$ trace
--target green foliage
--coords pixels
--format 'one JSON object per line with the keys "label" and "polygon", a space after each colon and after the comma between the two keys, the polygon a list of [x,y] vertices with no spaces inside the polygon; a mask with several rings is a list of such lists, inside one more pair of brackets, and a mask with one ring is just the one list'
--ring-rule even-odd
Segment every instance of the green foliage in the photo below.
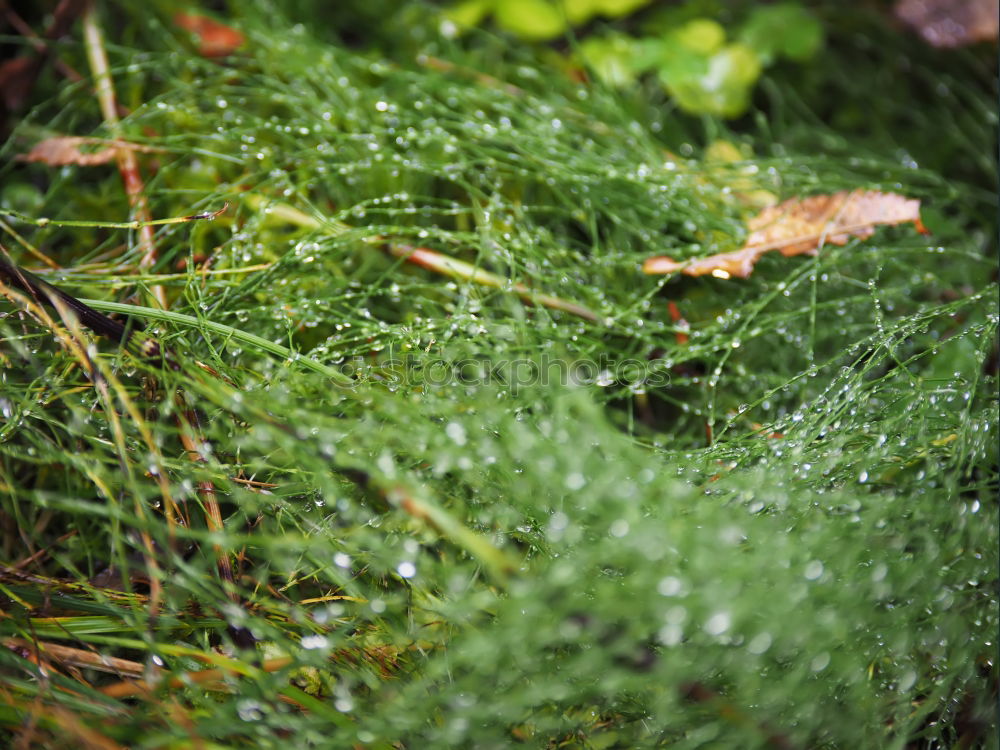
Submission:
{"label": "green foliage", "polygon": [[682,109],[694,113],[710,113],[730,117],[741,114],[747,107],[750,91],[761,73],[761,63],[754,50],[741,43],[725,44],[725,30],[717,23],[707,19],[694,19],[655,40],[646,40],[636,66],[639,71],[652,67]]}
{"label": "green foliage", "polygon": [[566,29],[567,17],[554,5],[546,0],[496,0],[493,9],[495,19],[500,28],[510,31],[525,39],[532,40],[544,40],[553,38],[563,33]]}
{"label": "green foliage", "polygon": [[763,69],[781,56],[801,62],[813,56],[822,45],[822,28],[816,18],[796,4],[756,7],[740,28],[736,41],[726,43],[726,29],[711,18],[697,17],[686,19],[676,12],[669,17],[680,19],[675,25],[665,19],[656,25],[658,33],[638,39],[632,47],[583,43],[581,50],[584,58],[607,83],[620,86],[631,81],[618,71],[631,69],[635,75],[652,69],[681,108],[692,113],[707,113],[728,117],[737,117],[746,111],[750,97]]}
{"label": "green foliage", "polygon": [[[648,25],[652,32],[636,37],[619,33],[589,34],[580,42],[579,56],[603,81],[615,87],[633,86],[637,76],[652,70],[683,111],[737,118],[747,110],[751,94],[763,69],[783,57],[800,63],[812,58],[823,45],[823,29],[817,18],[795,2],[753,7],[737,30],[734,41],[727,43],[727,30],[715,19],[697,14],[714,9],[701,2],[694,1],[657,13]],[[565,34],[569,27],[584,24],[599,14],[612,18],[628,16],[647,4],[641,0],[567,0],[561,9],[548,0],[464,0],[448,10],[447,19],[464,29],[482,24],[491,13],[498,27],[531,41],[549,40]]]}
{"label": "green foliage", "polygon": [[530,0],[461,0],[447,10],[446,18],[461,27],[470,27],[478,25],[490,14],[501,29],[511,32],[526,40],[548,40],[563,35],[570,27],[584,24],[599,16],[611,19],[627,16],[649,4],[650,0]]}
{"label": "green foliage", "polygon": [[[47,745],[275,747],[745,747],[892,748],[995,744],[997,593],[996,222],[992,172],[980,166],[996,129],[994,68],[971,55],[923,58],[920,47],[868,20],[888,59],[905,58],[921,89],[945,81],[969,112],[960,129],[935,129],[957,99],[926,99],[907,152],[881,128],[913,117],[910,95],[873,102],[879,121],[828,128],[829,88],[852,110],[863,106],[871,86],[851,41],[859,32],[834,26],[817,63],[761,70],[767,108],[737,133],[713,116],[685,118],[655,86],[614,88],[571,80],[534,47],[475,33],[457,40],[412,23],[424,6],[402,7],[370,45],[334,43],[330,29],[260,0],[232,4],[232,19],[251,42],[227,61],[200,60],[165,11],[118,6],[104,17],[116,87],[131,109],[122,122],[128,139],[160,149],[140,157],[154,216],[184,216],[230,206],[218,219],[157,228],[158,265],[138,273],[141,248],[132,231],[97,226],[126,218],[128,204],[113,166],[53,168],[12,159],[49,133],[108,137],[89,82],[39,85],[0,158],[5,233],[4,246],[28,268],[35,247],[63,266],[45,277],[109,312],[155,284],[166,289],[170,310],[142,313],[181,366],[159,370],[87,335],[84,359],[13,301],[0,301],[0,603],[0,676],[5,730]],[[703,256],[739,244],[753,191],[787,197],[856,187],[887,189],[923,199],[932,238],[901,226],[803,258],[766,257],[747,281],[643,277],[643,258]],[[433,274],[386,251],[388,241],[426,247],[593,310],[596,321],[523,302],[513,289]],[[698,76],[727,48],[762,50],[702,5],[666,24]],[[175,677],[148,695],[120,698],[101,692],[125,676],[50,657],[44,672],[28,658],[33,641],[135,662],[141,675]],[[177,416],[195,411],[205,440],[193,461]],[[222,529],[205,520],[208,484],[221,504]],[[84,50],[64,44],[64,63],[86,72]],[[219,580],[220,552],[237,570],[232,589]],[[248,628],[258,644],[241,652],[230,628]],[[150,576],[163,586],[155,610],[148,597]],[[422,38],[419,59],[396,40]],[[769,36],[773,55],[798,54]]]}

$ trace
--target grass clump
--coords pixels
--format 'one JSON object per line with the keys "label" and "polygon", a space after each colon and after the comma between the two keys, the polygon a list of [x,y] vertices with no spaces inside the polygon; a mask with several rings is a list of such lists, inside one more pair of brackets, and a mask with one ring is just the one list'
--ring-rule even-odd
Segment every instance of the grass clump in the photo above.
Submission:
{"label": "grass clump", "polygon": [[[144,267],[141,235],[105,225],[126,218],[130,205],[114,167],[51,167],[11,159],[56,133],[111,138],[89,86],[42,77],[4,148],[4,246],[27,268],[34,247],[61,267],[43,276],[107,312],[138,311],[171,359],[167,366],[125,353],[9,289],[1,321],[0,468],[3,727],[20,741],[162,747],[175,745],[365,747],[936,747],[995,740],[997,583],[995,178],[975,155],[993,146],[995,80],[975,53],[936,57],[869,18],[863,32],[926,79],[965,83],[925,100],[919,121],[930,127],[956,96],[990,117],[988,127],[913,133],[861,126],[847,115],[872,92],[844,88],[842,126],[827,127],[821,85],[848,87],[857,31],[827,13],[828,48],[812,66],[768,71],[752,117],[733,123],[682,116],[655,86],[626,93],[578,83],[546,66],[543,53],[483,34],[447,41],[424,19],[358,45],[329,33],[320,4],[279,9],[264,1],[234,4],[231,21],[246,34],[246,46],[223,62],[200,58],[171,21],[171,7],[103,9],[112,76],[123,107],[122,136],[158,150],[141,158],[150,215],[161,219],[229,209],[215,218],[155,227],[156,263]],[[764,257],[749,280],[653,278],[639,272],[647,256],[697,257],[738,245],[747,211],[735,197],[751,188],[785,198],[861,186],[920,197],[932,238],[898,226],[807,258]],[[473,267],[444,276],[405,260],[411,248],[427,248]],[[726,168],[700,155],[721,138],[746,150],[744,161]],[[879,122],[903,121],[913,102],[890,91],[878,101]],[[60,60],[88,69],[81,37],[60,44]],[[576,313],[536,302],[543,294],[577,306]],[[400,10],[400,24],[427,8]]]}

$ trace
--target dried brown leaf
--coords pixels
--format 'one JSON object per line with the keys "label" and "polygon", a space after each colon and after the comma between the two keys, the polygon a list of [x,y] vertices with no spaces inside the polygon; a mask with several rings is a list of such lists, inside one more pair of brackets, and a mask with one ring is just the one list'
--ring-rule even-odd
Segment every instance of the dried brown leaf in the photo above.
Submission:
{"label": "dried brown leaf", "polygon": [[1000,32],[1000,0],[898,0],[894,8],[895,16],[913,28],[932,46],[944,48],[960,47],[983,41],[996,41]]}
{"label": "dried brown leaf", "polygon": [[749,235],[744,246],[738,250],[693,260],[679,262],[665,256],[646,259],[642,270],[649,274],[667,274],[679,271],[690,276],[712,275],[721,278],[748,278],[757,261],[764,253],[777,250],[787,257],[804,254],[814,254],[825,244],[845,245],[852,236],[862,239],[872,236],[876,226],[912,223],[923,234],[926,230],[920,221],[920,201],[895,194],[875,191],[855,190],[788,200],[776,206],[766,208],[748,222]]}
{"label": "dried brown leaf", "polygon": [[[94,166],[106,164],[114,160],[119,149],[128,149],[133,151],[148,152],[158,151],[161,149],[123,141],[112,141],[72,136],[63,136],[44,140],[35,145],[28,153],[17,157],[22,161],[43,163],[52,166],[76,165],[83,166]],[[101,150],[86,152],[79,150],[82,145],[102,145]]]}

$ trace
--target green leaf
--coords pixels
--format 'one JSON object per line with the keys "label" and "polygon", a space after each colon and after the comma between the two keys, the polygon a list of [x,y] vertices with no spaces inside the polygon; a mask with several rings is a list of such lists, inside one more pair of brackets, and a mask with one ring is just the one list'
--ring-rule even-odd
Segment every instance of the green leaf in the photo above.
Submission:
{"label": "green leaf", "polygon": [[754,10],[739,35],[741,40],[755,51],[764,63],[769,64],[776,56],[784,56],[790,59],[799,61],[806,60],[816,53],[823,43],[823,29],[818,20],[802,6],[794,3],[784,3],[777,5],[760,7]]}
{"label": "green leaf", "polygon": [[621,87],[631,84],[635,79],[632,61],[635,55],[635,45],[631,39],[622,35],[612,35],[603,38],[589,37],[582,42],[580,49],[583,59],[603,82],[612,86]]}
{"label": "green leaf", "polygon": [[445,12],[444,17],[460,28],[471,28],[481,23],[484,17],[490,10],[493,4],[493,0],[467,0],[449,8]]}
{"label": "green leaf", "polygon": [[501,0],[494,9],[494,17],[500,27],[525,39],[538,41],[551,39],[563,33],[566,28],[566,18],[554,5],[544,0]]}
{"label": "green leaf", "polygon": [[619,18],[631,14],[640,8],[649,4],[650,0],[591,0],[591,5],[595,7],[597,11],[603,15],[610,18]]}
{"label": "green leaf", "polygon": [[561,0],[561,8],[570,25],[577,26],[584,24],[596,15],[600,14],[608,18],[619,18],[629,15],[639,8],[648,4],[651,0]]}
{"label": "green leaf", "polygon": [[704,68],[697,71],[693,61],[699,61],[697,57],[679,58],[670,65],[661,66],[659,74],[667,89],[683,109],[689,112],[734,117],[744,112],[749,102],[750,92],[760,73],[761,63],[753,51],[744,45],[738,43],[728,45],[704,62]]}
{"label": "green leaf", "polygon": [[596,14],[600,11],[600,0],[562,0],[561,4],[562,10],[566,18],[570,25],[577,26],[587,22]]}
{"label": "green leaf", "polygon": [[679,27],[670,34],[672,40],[692,52],[703,55],[709,55],[717,51],[725,42],[725,31],[722,26],[713,20],[701,18],[689,22]]}
{"label": "green leaf", "polygon": [[719,78],[724,81],[737,83],[745,85],[752,85],[759,78],[762,68],[760,59],[753,49],[741,43],[729,44],[710,60],[710,76]]}

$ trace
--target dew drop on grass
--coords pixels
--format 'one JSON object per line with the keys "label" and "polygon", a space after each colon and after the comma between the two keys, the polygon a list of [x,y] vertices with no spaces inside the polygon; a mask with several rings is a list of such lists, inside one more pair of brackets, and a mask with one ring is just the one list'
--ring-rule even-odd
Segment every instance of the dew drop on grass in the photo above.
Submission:
{"label": "dew drop on grass", "polygon": [[901,692],[908,692],[915,684],[918,677],[917,673],[914,670],[910,669],[902,674],[897,684],[897,689]]}
{"label": "dew drop on grass", "polygon": [[416,574],[416,567],[411,561],[402,561],[397,567],[397,572],[402,578],[407,579],[413,578]]}
{"label": "dew drop on grass", "polygon": [[236,703],[237,713],[241,720],[246,721],[259,721],[263,716],[262,705],[254,699],[241,699]]}
{"label": "dew drop on grass", "polygon": [[706,621],[703,629],[710,635],[718,636],[723,634],[728,631],[731,625],[731,614],[727,611],[721,611],[714,614]]}
{"label": "dew drop on grass", "polygon": [[657,586],[657,591],[663,596],[670,597],[677,596],[682,592],[683,584],[679,578],[672,576],[668,576],[661,579]]}
{"label": "dew drop on grass", "polygon": [[627,535],[630,527],[628,522],[624,519],[617,519],[610,525],[610,534],[617,538],[621,538]]}
{"label": "dew drop on grass", "polygon": [[305,636],[301,639],[300,644],[304,649],[311,650],[325,649],[329,647],[329,641],[326,636],[319,634],[314,634],[312,635]]}
{"label": "dew drop on grass", "polygon": [[822,562],[818,560],[812,560],[805,567],[804,575],[807,580],[816,580],[820,578],[824,571],[824,566]]}
{"label": "dew drop on grass", "polygon": [[812,659],[810,663],[810,669],[814,672],[819,672],[824,670],[830,663],[830,656],[828,652],[823,652]]}
{"label": "dew drop on grass", "polygon": [[755,636],[747,645],[747,649],[750,653],[758,655],[765,653],[771,646],[773,641],[772,636],[766,631]]}
{"label": "dew drop on grass", "polygon": [[450,422],[447,426],[445,431],[447,436],[458,446],[464,446],[467,441],[467,436],[465,428],[461,423],[455,422]]}
{"label": "dew drop on grass", "polygon": [[680,644],[683,638],[683,629],[681,625],[675,624],[669,624],[662,627],[658,633],[658,638],[661,643],[666,646],[672,646]]}

